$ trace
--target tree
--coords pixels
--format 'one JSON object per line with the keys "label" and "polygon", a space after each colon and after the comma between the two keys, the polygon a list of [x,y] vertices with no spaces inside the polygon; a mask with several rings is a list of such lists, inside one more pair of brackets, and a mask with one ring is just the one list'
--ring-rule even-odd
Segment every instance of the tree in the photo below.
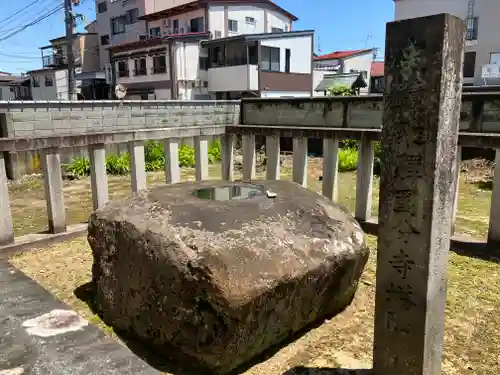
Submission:
{"label": "tree", "polygon": [[356,90],[349,86],[345,85],[337,85],[332,87],[327,90],[327,96],[355,96],[356,94]]}

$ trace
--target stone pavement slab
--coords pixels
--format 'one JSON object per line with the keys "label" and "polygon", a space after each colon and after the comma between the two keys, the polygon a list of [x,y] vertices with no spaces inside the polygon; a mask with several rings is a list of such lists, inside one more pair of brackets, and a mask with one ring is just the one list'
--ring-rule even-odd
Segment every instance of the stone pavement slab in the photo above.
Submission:
{"label": "stone pavement slab", "polygon": [[136,356],[125,346],[116,341],[69,309],[65,304],[55,298],[37,283],[6,262],[0,262],[0,375],[66,375],[109,375],[120,374],[149,375],[161,374]]}

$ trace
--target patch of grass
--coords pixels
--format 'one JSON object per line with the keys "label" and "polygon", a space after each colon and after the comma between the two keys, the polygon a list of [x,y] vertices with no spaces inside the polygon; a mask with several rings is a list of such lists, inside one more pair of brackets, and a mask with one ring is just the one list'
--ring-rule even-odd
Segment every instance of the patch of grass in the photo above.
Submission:
{"label": "patch of grass", "polygon": [[[500,322],[500,266],[495,263],[463,256],[451,252],[449,260],[445,339],[445,353],[443,367],[443,375],[495,375],[500,373],[499,350],[500,336],[497,332]],[[372,252],[353,303],[341,314],[281,350],[265,362],[257,365],[247,371],[245,375],[281,375],[290,369],[298,366],[317,367],[370,367],[372,349],[377,237],[366,236]],[[111,334],[112,329],[104,325],[74,293],[75,289],[90,281],[92,258],[86,238],[82,238],[18,255],[10,260],[13,264],[95,324],[100,326]],[[460,186],[460,200],[456,231],[482,238],[486,237],[491,196],[491,191],[482,189],[462,178]],[[83,180],[65,184],[65,196],[72,203],[67,206],[71,217],[79,217],[79,211],[86,210],[80,217],[86,217],[90,211],[90,201],[84,199],[88,194],[88,180]],[[31,187],[27,194],[20,189],[13,189],[12,197],[16,203],[14,220],[24,222],[27,227],[34,227],[34,221],[26,220],[27,204],[33,205],[32,196],[43,200],[43,190],[38,187]],[[353,212],[355,203],[355,172],[340,173],[339,188],[340,202]],[[110,177],[110,198],[130,195],[130,180],[128,176]],[[318,180],[322,166],[321,159],[312,158],[309,162],[309,188],[318,192],[322,183]],[[162,184],[164,180],[163,173],[150,173],[147,180],[150,185]],[[378,178],[374,178],[373,214],[377,214],[378,198]],[[193,169],[182,168],[182,179],[193,180]],[[282,179],[289,181],[291,169],[285,165],[282,169]],[[219,166],[211,166],[211,177],[218,178]],[[26,201],[22,211],[19,204],[20,199]]]}

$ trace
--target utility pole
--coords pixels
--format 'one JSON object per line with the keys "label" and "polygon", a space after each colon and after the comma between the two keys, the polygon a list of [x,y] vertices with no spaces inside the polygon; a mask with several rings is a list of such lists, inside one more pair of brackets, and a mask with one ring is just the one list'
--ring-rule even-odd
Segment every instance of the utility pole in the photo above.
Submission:
{"label": "utility pole", "polygon": [[68,99],[73,101],[74,95],[74,86],[75,82],[74,77],[74,68],[73,43],[73,34],[74,18],[72,10],[72,0],[64,0],[65,19],[66,33],[66,53],[68,74]]}

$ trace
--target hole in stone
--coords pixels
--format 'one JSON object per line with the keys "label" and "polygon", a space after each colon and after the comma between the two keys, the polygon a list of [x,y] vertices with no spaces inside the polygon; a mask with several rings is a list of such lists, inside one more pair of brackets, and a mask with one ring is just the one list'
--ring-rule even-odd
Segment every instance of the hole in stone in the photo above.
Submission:
{"label": "hole in stone", "polygon": [[249,199],[260,196],[266,196],[266,192],[261,186],[252,184],[233,184],[228,186],[212,187],[204,188],[195,190],[193,194],[201,199],[208,200],[222,201],[235,200]]}

